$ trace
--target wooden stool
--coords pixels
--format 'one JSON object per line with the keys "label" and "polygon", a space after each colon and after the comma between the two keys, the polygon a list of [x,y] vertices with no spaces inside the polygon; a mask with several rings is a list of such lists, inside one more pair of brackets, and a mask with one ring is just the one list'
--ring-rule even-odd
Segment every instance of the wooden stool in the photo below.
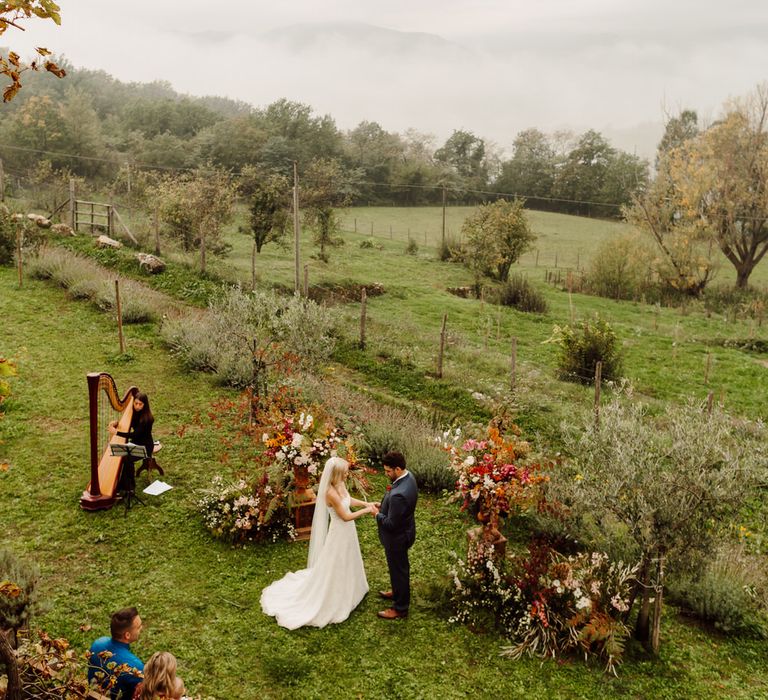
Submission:
{"label": "wooden stool", "polygon": [[156,469],[159,473],[160,476],[164,476],[164,470],[157,462],[154,456],[162,448],[162,444],[159,442],[155,442],[153,450],[153,456],[143,460],[142,464],[137,471],[135,476],[138,476],[141,472],[146,470],[148,479],[151,479],[151,473],[152,469]]}

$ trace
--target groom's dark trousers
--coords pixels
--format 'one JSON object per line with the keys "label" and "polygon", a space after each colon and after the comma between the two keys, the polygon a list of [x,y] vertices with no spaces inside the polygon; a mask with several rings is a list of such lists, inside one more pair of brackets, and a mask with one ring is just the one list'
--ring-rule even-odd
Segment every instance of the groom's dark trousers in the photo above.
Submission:
{"label": "groom's dark trousers", "polygon": [[384,548],[390,575],[393,597],[393,608],[399,612],[407,612],[410,604],[410,568],[408,551],[415,541],[416,532],[414,515],[418,494],[417,484],[413,476],[409,472],[394,483],[382,500],[380,510],[376,518],[380,540]]}

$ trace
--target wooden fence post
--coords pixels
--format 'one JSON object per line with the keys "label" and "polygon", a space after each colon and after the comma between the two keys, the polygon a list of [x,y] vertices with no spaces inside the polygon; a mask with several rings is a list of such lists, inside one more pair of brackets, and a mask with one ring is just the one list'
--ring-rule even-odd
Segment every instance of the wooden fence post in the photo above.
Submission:
{"label": "wooden fence post", "polygon": [[708,416],[711,416],[713,408],[714,398],[714,392],[709,390],[707,397],[706,412]]}
{"label": "wooden fence post", "polygon": [[17,258],[18,280],[19,289],[21,289],[23,285],[23,267],[22,248],[23,226],[19,225],[17,227]]}
{"label": "wooden fence post", "polygon": [[595,369],[595,379],[594,377],[595,385],[594,409],[595,419],[595,426],[599,425],[600,415],[600,399],[601,385],[602,361],[597,361]]}
{"label": "wooden fence post", "polygon": [[704,384],[707,385],[709,381],[709,376],[711,367],[711,363],[712,359],[711,353],[707,353],[704,374]]}
{"label": "wooden fence post", "polygon": [[159,211],[157,206],[156,206],[153,213],[153,224],[155,247],[155,255],[159,257],[161,253],[160,248],[159,225]]}
{"label": "wooden fence post", "polygon": [[446,335],[447,312],[443,317],[440,335],[440,341],[438,358],[437,369],[437,378],[443,378],[443,363]]}
{"label": "wooden fence post", "polygon": [[77,232],[76,223],[76,201],[75,182],[74,178],[70,178],[69,183],[69,224],[73,231]]}
{"label": "wooden fence post", "polygon": [[442,218],[441,241],[441,245],[444,249],[446,240],[446,189],[444,185],[442,188]]}
{"label": "wooden fence post", "polygon": [[536,252],[535,263],[535,267],[538,267],[539,259],[539,251],[537,248]]}
{"label": "wooden fence post", "polygon": [[517,352],[517,338],[513,336],[512,340],[511,355],[510,378],[510,388],[513,393],[516,388],[516,374]]}
{"label": "wooden fence post", "polygon": [[363,286],[361,293],[361,306],[359,347],[364,350],[366,346],[366,324],[367,302],[367,295],[366,288]]}
{"label": "wooden fence post", "polygon": [[204,219],[200,224],[199,232],[200,236],[200,265],[201,273],[205,275],[207,262],[206,233],[206,222]]}
{"label": "wooden fence post", "polygon": [[0,158],[0,202],[4,202],[5,198],[5,186],[4,173],[3,162]]}
{"label": "wooden fence post", "polygon": [[357,220],[358,219],[354,218],[354,233],[357,233]]}
{"label": "wooden fence post", "polygon": [[294,292],[300,293],[300,252],[299,248],[300,238],[299,211],[299,185],[298,178],[297,161],[293,161],[293,168],[294,181],[293,194],[293,212],[294,234],[294,261],[295,285]]}
{"label": "wooden fence post", "polygon": [[115,279],[116,309],[120,354],[124,354],[125,350],[124,338],[123,334],[122,311],[119,287],[119,280]]}
{"label": "wooden fence post", "polygon": [[308,264],[305,264],[304,267],[303,293],[304,297],[308,299],[308,290],[309,286],[308,281]]}

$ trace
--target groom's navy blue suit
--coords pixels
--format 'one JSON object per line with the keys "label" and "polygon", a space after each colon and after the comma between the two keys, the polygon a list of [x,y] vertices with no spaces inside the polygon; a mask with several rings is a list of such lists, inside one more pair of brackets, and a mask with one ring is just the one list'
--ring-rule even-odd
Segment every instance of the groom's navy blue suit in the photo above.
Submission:
{"label": "groom's navy blue suit", "polygon": [[410,568],[408,551],[415,541],[416,532],[414,515],[418,494],[418,488],[414,477],[408,472],[393,483],[381,502],[380,511],[376,516],[379,538],[384,548],[390,575],[393,595],[393,608],[399,612],[408,613],[410,601]]}

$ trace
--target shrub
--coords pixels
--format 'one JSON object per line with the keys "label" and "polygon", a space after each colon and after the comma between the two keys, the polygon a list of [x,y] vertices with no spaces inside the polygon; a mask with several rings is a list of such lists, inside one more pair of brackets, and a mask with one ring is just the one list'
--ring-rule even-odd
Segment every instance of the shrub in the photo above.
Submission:
{"label": "shrub", "polygon": [[420,488],[426,492],[438,493],[454,488],[456,479],[447,454],[433,439],[431,427],[415,412],[406,413],[390,407],[375,408],[368,406],[365,415],[361,417],[360,431],[362,435],[360,450],[361,457],[372,466],[379,467],[385,454],[390,451],[395,450],[402,452],[406,458],[408,468],[414,475]]}
{"label": "shrub", "polygon": [[375,247],[375,242],[371,239],[362,239],[359,244],[361,249],[374,249]]}
{"label": "shrub", "polygon": [[18,558],[8,549],[0,549],[0,584],[7,583],[14,584],[14,595],[6,595],[0,594],[0,629],[11,629],[16,630],[29,625],[30,617],[38,612],[39,606],[36,587],[40,577],[40,572],[37,566]]}
{"label": "shrub", "polygon": [[724,633],[768,638],[768,571],[759,559],[746,553],[743,547],[722,546],[707,564],[703,571],[679,577],[670,584],[669,595],[671,600]]}
{"label": "shrub", "polygon": [[463,246],[460,241],[455,238],[447,235],[441,242],[438,255],[439,259],[444,262],[450,262],[463,263],[465,260],[465,251]]}
{"label": "shrub", "polygon": [[297,296],[286,297],[263,290],[245,292],[236,287],[226,291],[210,304],[208,312],[179,317],[163,324],[162,335],[172,350],[188,367],[215,372],[222,383],[236,387],[255,386],[255,382],[266,382],[266,370],[289,354],[304,367],[314,367],[327,360],[336,343],[335,331],[336,317],[332,311]]}
{"label": "shrub", "polygon": [[589,384],[594,381],[597,362],[602,362],[601,376],[603,381],[611,381],[621,376],[622,366],[621,350],[618,339],[613,329],[604,319],[596,318],[592,320],[586,320],[575,326],[566,325],[562,327],[554,326],[552,337],[547,342],[553,342],[560,347],[558,367],[561,379]]}
{"label": "shrub", "polygon": [[546,313],[548,310],[548,305],[544,297],[529,281],[523,274],[511,274],[498,291],[498,297],[499,303],[505,306],[511,306],[523,312]]}
{"label": "shrub", "polygon": [[12,263],[14,258],[16,247],[16,223],[12,220],[10,212],[5,205],[0,204],[0,265],[7,265]]}
{"label": "shrub", "polygon": [[[95,263],[81,256],[59,249],[43,248],[28,263],[29,275],[35,278],[49,280],[65,288],[73,299],[88,300],[95,304],[102,311],[112,312],[115,306],[114,276]],[[141,284],[129,279],[121,279],[121,309],[124,323],[140,323],[149,321],[157,317],[160,304],[159,296]]]}
{"label": "shrub", "polygon": [[716,286],[706,288],[702,297],[704,305],[707,311],[726,314],[732,317],[751,318],[757,320],[761,325],[766,315],[766,309],[768,305],[768,292],[748,288],[742,289],[729,286]]}
{"label": "shrub", "polygon": [[[66,638],[53,638],[44,631],[39,630],[23,640],[16,653],[21,687],[21,700],[71,700],[88,697],[89,685],[81,654],[77,652]],[[113,687],[118,675],[117,672],[108,684],[109,689]]]}
{"label": "shrub", "polygon": [[[156,316],[152,307],[152,295],[142,286],[130,280],[121,280],[120,289],[122,321],[127,324],[148,322]],[[114,281],[104,274],[97,288],[96,294],[93,300],[101,310],[109,312],[114,311],[116,304]],[[84,290],[81,285],[80,289]]]}
{"label": "shrub", "polygon": [[417,434],[412,431],[407,431],[402,449],[407,461],[409,471],[413,473],[419,487],[423,491],[433,493],[440,493],[444,491],[450,491],[455,488],[456,476],[450,467],[449,460],[444,450],[429,436],[422,433]]}
{"label": "shrub", "polygon": [[419,248],[417,243],[415,239],[409,238],[407,245],[405,249],[405,253],[409,255],[416,255]]}
{"label": "shrub", "polygon": [[598,296],[616,299],[635,299],[646,293],[651,284],[653,253],[637,236],[627,235],[605,240],[599,247],[590,265],[584,284],[589,292]]}

